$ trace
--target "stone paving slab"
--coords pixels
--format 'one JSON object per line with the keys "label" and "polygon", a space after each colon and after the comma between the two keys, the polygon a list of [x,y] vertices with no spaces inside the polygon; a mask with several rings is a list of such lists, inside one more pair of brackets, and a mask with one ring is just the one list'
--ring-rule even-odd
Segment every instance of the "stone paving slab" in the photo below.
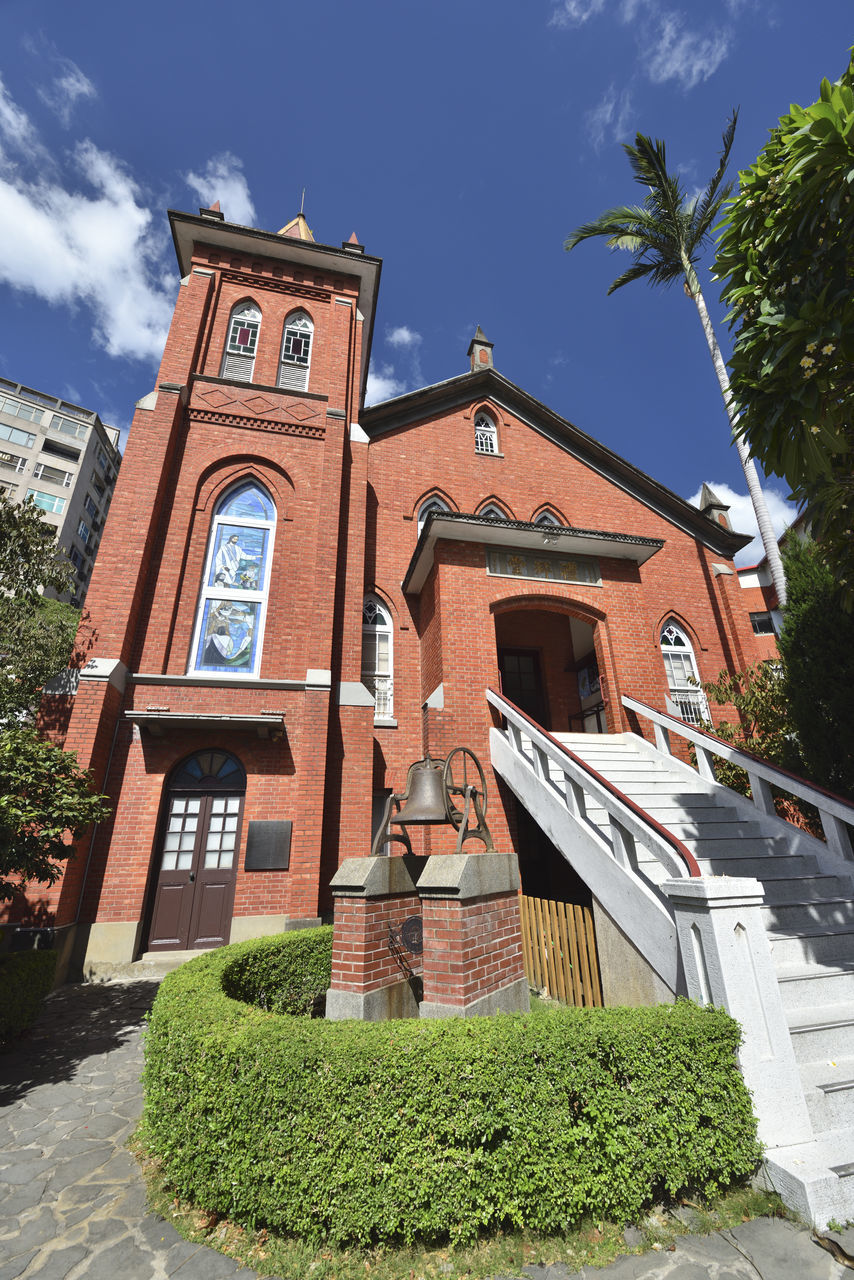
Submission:
{"label": "stone paving slab", "polygon": [[[168,1222],[146,1211],[145,1187],[133,1157],[123,1148],[141,1113],[142,1021],[156,994],[157,981],[67,986],[52,994],[37,1024],[12,1052],[0,1056],[0,1280],[200,1280],[250,1279],[256,1274],[211,1249],[186,1242]],[[524,1274],[532,1280],[759,1280],[849,1280],[851,1272],[812,1242],[806,1229],[780,1220],[760,1219],[711,1236],[679,1237],[674,1250],[624,1256],[606,1268],[570,1272],[562,1265],[525,1267]],[[849,1253],[854,1253],[854,1229],[836,1238]]]}

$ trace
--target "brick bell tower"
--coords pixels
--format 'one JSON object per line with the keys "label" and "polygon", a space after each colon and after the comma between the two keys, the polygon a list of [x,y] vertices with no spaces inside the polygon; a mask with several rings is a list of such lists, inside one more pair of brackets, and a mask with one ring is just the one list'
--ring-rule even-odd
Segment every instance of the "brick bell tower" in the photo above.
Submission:
{"label": "brick bell tower", "polygon": [[[155,388],[138,402],[118,485],[87,600],[95,641],[70,714],[66,742],[113,801],[113,814],[71,862],[53,900],[64,950],[89,973],[147,953],[201,949],[318,920],[324,811],[341,804],[325,795],[333,677],[358,680],[364,564],[364,498],[367,438],[359,426],[381,266],[353,237],[339,247],[317,244],[302,212],[276,234],[231,224],[217,208],[169,215],[181,279],[175,309]],[[339,767],[335,786],[355,781]]]}

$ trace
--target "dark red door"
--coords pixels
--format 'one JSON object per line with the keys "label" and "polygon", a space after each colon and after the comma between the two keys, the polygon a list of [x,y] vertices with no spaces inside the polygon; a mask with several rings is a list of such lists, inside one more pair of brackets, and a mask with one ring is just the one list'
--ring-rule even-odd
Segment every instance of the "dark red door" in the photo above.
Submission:
{"label": "dark red door", "polygon": [[149,949],[200,949],[223,945],[228,939],[234,894],[235,864],[240,828],[242,797],[238,795],[173,795],[169,797],[165,831],[161,840],[159,873],[156,886]]}

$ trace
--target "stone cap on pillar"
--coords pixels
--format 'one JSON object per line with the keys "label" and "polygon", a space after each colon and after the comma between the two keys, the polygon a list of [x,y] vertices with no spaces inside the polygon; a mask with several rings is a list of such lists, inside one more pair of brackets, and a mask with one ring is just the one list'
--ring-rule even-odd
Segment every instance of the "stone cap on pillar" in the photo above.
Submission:
{"label": "stone cap on pillar", "polygon": [[765,897],[764,884],[755,878],[718,876],[704,876],[669,880],[661,883],[660,888],[672,902],[680,902],[686,905],[704,905],[711,909],[718,907],[732,907],[740,905],[762,905]]}
{"label": "stone cap on pillar", "polygon": [[517,891],[520,885],[518,859],[514,853],[479,853],[441,854],[430,856],[418,879],[417,890],[421,898],[443,898],[463,900]]}
{"label": "stone cap on pillar", "polygon": [[330,882],[333,896],[368,897],[390,896],[415,892],[420,871],[428,860],[423,856],[403,855],[346,858],[341,864]]}

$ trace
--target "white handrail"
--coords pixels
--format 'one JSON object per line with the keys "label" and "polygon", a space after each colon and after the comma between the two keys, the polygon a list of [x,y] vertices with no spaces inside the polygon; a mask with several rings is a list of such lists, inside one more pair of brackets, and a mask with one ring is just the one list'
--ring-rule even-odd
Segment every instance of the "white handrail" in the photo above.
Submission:
{"label": "white handrail", "polygon": [[[580,822],[592,827],[596,836],[609,846],[613,856],[620,865],[645,879],[638,866],[636,846],[640,845],[653,855],[673,878],[699,877],[701,873],[695,858],[688,848],[588,764],[543,729],[505,697],[487,688],[487,701],[503,715],[507,723],[507,734],[515,752],[527,761],[544,784],[552,788],[564,801],[569,812]],[[587,817],[587,797],[607,812],[611,839]],[[550,776],[549,760],[557,766],[563,781],[563,788]],[[525,750],[524,737],[529,739],[531,750]]]}
{"label": "white handrail", "polygon": [[668,731],[673,732],[695,745],[698,771],[707,781],[717,781],[711,757],[717,756],[743,769],[748,775],[753,803],[760,811],[777,817],[771,785],[813,805],[818,810],[828,849],[846,860],[854,859],[849,826],[854,827],[854,804],[809,783],[796,775],[737,748],[708,732],[697,728],[674,716],[657,710],[626,694],[621,700],[624,706],[652,722],[657,748],[664,754],[670,754]]}

